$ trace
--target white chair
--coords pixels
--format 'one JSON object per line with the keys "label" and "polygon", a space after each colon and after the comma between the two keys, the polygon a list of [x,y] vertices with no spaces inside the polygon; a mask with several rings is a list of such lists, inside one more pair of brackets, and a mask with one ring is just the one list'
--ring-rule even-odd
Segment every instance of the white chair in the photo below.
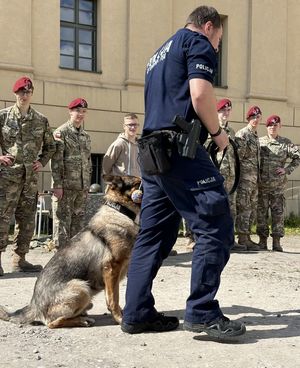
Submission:
{"label": "white chair", "polygon": [[49,232],[49,217],[51,217],[51,195],[42,193],[43,194],[39,194],[38,199],[37,208],[35,216],[35,227],[34,236],[38,235],[37,236],[37,238],[40,238],[41,232],[48,234]]}

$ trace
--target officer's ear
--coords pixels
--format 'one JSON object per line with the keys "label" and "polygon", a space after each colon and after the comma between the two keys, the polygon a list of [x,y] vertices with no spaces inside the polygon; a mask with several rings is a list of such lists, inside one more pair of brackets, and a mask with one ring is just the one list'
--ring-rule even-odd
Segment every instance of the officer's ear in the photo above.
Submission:
{"label": "officer's ear", "polygon": [[211,21],[207,21],[204,25],[204,27],[205,31],[209,33],[210,32],[215,29],[214,28],[212,21],[211,23]]}

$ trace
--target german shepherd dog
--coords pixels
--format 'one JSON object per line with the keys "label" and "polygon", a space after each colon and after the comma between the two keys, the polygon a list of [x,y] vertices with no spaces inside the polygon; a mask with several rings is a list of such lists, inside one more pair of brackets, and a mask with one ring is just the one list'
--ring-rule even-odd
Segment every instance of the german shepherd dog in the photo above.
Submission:
{"label": "german shepherd dog", "polygon": [[30,304],[21,309],[10,313],[0,306],[0,319],[20,324],[34,324],[41,323],[46,325],[50,328],[69,327],[88,327],[93,325],[95,321],[87,316],[87,311],[92,308],[92,299],[96,294],[105,289],[106,302],[108,309],[117,323],[121,323],[122,317],[122,311],[119,305],[119,282],[126,274],[131,252],[139,227],[135,220],[140,211],[140,204],[134,203],[131,197],[132,193],[140,187],[141,179],[136,177],[128,176],[115,176],[105,175],[104,180],[108,185],[103,204],[85,228],[75,236],[51,258],[39,275],[36,281],[32,298]]}

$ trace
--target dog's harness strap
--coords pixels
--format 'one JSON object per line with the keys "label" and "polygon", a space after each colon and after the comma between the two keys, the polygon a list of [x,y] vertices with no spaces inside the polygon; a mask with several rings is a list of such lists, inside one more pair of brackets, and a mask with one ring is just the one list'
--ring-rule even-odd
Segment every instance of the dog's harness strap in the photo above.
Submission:
{"label": "dog's harness strap", "polygon": [[125,215],[134,221],[136,217],[136,214],[132,211],[124,206],[118,203],[110,201],[105,201],[104,204],[112,208]]}

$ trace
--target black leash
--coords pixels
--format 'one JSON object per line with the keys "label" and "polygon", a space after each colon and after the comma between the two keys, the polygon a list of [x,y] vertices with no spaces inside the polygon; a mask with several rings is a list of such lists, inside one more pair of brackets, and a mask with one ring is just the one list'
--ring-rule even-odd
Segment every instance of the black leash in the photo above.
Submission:
{"label": "black leash", "polygon": [[[229,143],[232,147],[234,152],[235,164],[235,178],[234,183],[231,189],[228,194],[231,194],[235,192],[239,183],[240,177],[240,163],[237,146],[235,142],[229,136]],[[217,168],[220,169],[222,163],[227,151],[227,146],[223,151],[222,158],[218,162],[217,155],[219,148],[215,143],[215,142],[211,140],[206,149],[210,156],[212,161]]]}

